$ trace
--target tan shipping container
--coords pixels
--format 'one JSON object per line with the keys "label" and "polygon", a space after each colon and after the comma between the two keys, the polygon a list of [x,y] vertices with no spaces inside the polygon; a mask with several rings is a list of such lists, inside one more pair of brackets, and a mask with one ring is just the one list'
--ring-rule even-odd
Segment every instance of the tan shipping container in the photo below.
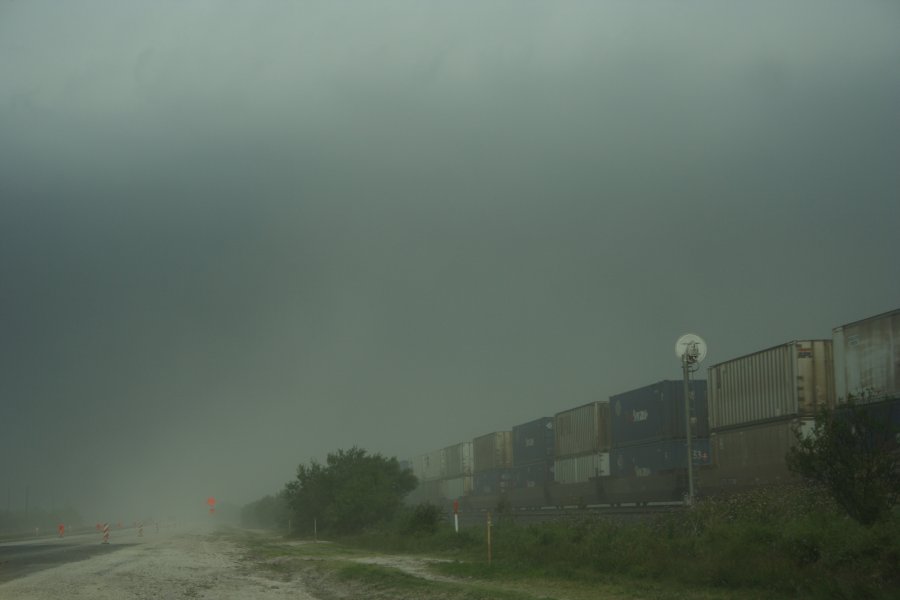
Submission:
{"label": "tan shipping container", "polygon": [[595,452],[608,452],[610,445],[609,422],[609,401],[596,401],[585,405],[557,413],[554,418],[555,444],[555,457],[561,457],[579,455]]}
{"label": "tan shipping container", "polygon": [[709,367],[708,372],[708,396],[710,429],[718,429],[797,416],[814,416],[820,407],[834,407],[834,370],[831,339],[794,341]]}
{"label": "tan shipping container", "polygon": [[512,431],[501,431],[477,437],[473,439],[474,461],[474,472],[481,472],[495,469],[510,468],[512,464]]}
{"label": "tan shipping container", "polygon": [[859,400],[876,401],[900,397],[900,322],[900,309],[835,328],[833,334],[835,365],[836,402],[845,403],[851,394]]}
{"label": "tan shipping container", "polygon": [[586,455],[557,458],[554,462],[554,482],[568,484],[586,482],[591,478],[604,477],[610,475],[610,456],[608,452],[601,453],[593,452]]}
{"label": "tan shipping container", "polygon": [[444,498],[451,500],[455,500],[463,497],[471,493],[473,489],[473,478],[471,475],[463,476],[445,479],[441,481],[441,493]]}

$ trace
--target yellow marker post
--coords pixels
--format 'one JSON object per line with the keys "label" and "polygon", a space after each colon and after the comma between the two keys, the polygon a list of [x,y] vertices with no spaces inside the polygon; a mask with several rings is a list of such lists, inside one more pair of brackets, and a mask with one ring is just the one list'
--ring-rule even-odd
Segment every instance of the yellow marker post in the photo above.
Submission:
{"label": "yellow marker post", "polygon": [[491,514],[488,510],[487,517],[487,541],[488,559],[488,563],[490,567],[492,560],[492,540],[491,533],[492,527]]}

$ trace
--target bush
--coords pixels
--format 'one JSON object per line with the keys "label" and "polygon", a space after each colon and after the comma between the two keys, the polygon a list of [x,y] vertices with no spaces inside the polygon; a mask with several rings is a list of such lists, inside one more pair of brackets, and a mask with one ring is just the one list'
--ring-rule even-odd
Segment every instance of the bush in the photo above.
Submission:
{"label": "bush", "polygon": [[417,505],[411,509],[407,519],[405,530],[406,533],[415,534],[427,534],[432,535],[436,533],[440,522],[442,518],[442,510],[437,506],[428,502],[424,502]]}

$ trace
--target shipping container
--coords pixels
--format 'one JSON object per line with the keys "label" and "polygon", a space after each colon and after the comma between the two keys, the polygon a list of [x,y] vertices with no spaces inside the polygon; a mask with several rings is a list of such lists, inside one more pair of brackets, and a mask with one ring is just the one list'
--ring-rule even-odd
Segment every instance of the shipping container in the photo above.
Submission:
{"label": "shipping container", "polygon": [[712,366],[708,368],[709,424],[711,430],[742,426],[748,424],[797,416],[803,417],[814,416],[820,407],[834,407],[834,372],[831,340],[807,340],[791,342]]}
{"label": "shipping container", "polygon": [[445,471],[444,450],[440,449],[413,458],[413,472],[420,481],[430,481],[440,479],[444,476]]}
{"label": "shipping container", "polygon": [[554,458],[554,433],[552,417],[544,417],[519,425],[512,427],[513,465],[517,467],[538,462],[545,462]]}
{"label": "shipping container", "polygon": [[555,458],[609,451],[609,401],[596,401],[582,406],[557,413],[554,418],[555,446]]}
{"label": "shipping container", "polygon": [[513,475],[510,469],[503,468],[477,472],[473,475],[474,485],[474,493],[478,495],[495,495],[503,493],[514,487]]}
{"label": "shipping container", "polygon": [[608,452],[601,453],[593,452],[592,453],[575,456],[557,458],[554,462],[554,481],[558,483],[567,484],[585,482],[592,478],[603,477],[610,475],[610,456]]}
{"label": "shipping container", "polygon": [[814,419],[785,419],[713,432],[710,438],[714,467],[698,474],[699,487],[703,494],[743,489],[766,485],[776,485],[796,480],[787,467],[786,456],[792,446],[797,442],[792,428],[797,427],[804,431],[810,431]]}
{"label": "shipping container", "polygon": [[[668,380],[610,397],[611,444],[613,448],[677,438],[685,439],[685,419],[684,384],[682,380]],[[706,438],[709,434],[707,403],[707,388],[705,380],[695,380],[690,382],[691,410],[691,432],[693,437]]]}
{"label": "shipping container", "polygon": [[450,500],[455,500],[463,497],[472,492],[474,483],[471,475],[462,476],[445,479],[441,481],[440,491],[443,498]]}
{"label": "shipping container", "polygon": [[[674,470],[685,470],[687,461],[687,448],[685,440],[664,440],[645,444],[628,446],[620,448],[613,448],[610,459],[611,475],[616,476],[647,476],[662,472]],[[692,439],[692,464],[696,467],[707,466],[711,464],[711,456],[709,439],[704,438]]]}
{"label": "shipping container", "polygon": [[474,460],[474,469],[476,473],[492,470],[512,467],[512,436],[511,431],[500,431],[478,437],[473,440]]}
{"label": "shipping container", "polygon": [[444,477],[451,478],[472,474],[474,461],[473,454],[473,446],[472,442],[463,442],[448,447],[444,449]]}
{"label": "shipping container", "polygon": [[602,495],[604,502],[615,505],[624,504],[647,504],[653,502],[670,502],[683,501],[688,488],[686,471],[670,471],[646,477],[610,477],[602,480]]}
{"label": "shipping container", "polygon": [[554,462],[550,460],[515,467],[511,470],[515,488],[528,488],[541,487],[553,482]]}
{"label": "shipping container", "polygon": [[851,395],[862,401],[876,401],[900,397],[900,308],[893,311],[835,328],[833,332],[835,367],[835,382],[837,401],[844,404]]}

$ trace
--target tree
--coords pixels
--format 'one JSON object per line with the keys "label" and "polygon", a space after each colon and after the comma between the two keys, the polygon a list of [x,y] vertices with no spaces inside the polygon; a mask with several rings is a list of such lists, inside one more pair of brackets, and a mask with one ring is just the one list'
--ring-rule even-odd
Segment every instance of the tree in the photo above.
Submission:
{"label": "tree", "polygon": [[265,529],[283,529],[287,528],[288,521],[286,496],[283,491],[274,496],[268,495],[244,506],[241,510],[241,524],[245,527]]}
{"label": "tree", "polygon": [[320,529],[343,533],[356,532],[381,521],[391,519],[402,505],[403,498],[416,487],[417,481],[411,471],[401,468],[396,458],[387,458],[379,454],[369,454],[363,449],[354,447],[349,450],[341,450],[328,454],[325,465],[313,461],[309,465],[299,464],[296,479],[285,485],[285,493],[298,531],[311,532],[314,518]]}
{"label": "tree", "polygon": [[798,443],[790,449],[787,459],[790,470],[825,487],[836,502],[852,518],[868,526],[887,516],[900,497],[900,469],[896,449],[896,428],[891,426],[889,418],[879,418],[888,405],[857,405],[851,397],[847,406],[835,411],[824,409],[818,414],[811,434],[804,435],[797,427],[794,432]]}

